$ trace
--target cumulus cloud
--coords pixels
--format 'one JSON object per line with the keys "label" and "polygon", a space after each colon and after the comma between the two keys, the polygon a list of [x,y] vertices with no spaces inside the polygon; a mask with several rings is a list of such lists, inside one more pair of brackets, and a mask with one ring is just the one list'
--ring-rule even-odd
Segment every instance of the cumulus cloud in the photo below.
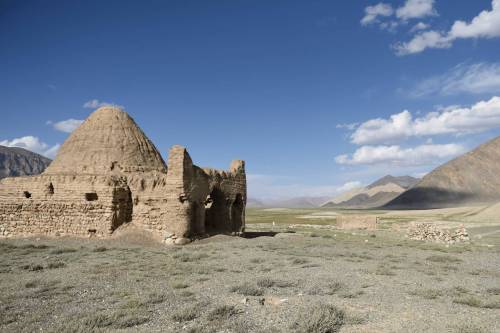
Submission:
{"label": "cumulus cloud", "polygon": [[[434,8],[434,0],[407,0],[402,6],[394,10],[390,4],[383,3],[379,3],[375,5],[366,7],[364,17],[360,20],[361,25],[365,26],[377,23],[381,29],[393,32],[402,24],[406,24],[408,20],[412,19],[423,18],[429,16],[434,16],[438,14]],[[427,24],[421,22],[412,28],[414,32],[419,29],[424,29],[429,28]],[[392,18],[388,21],[386,20]]]}
{"label": "cumulus cloud", "polygon": [[57,144],[51,147],[46,143],[41,141],[38,137],[32,136],[25,136],[23,137],[17,138],[10,140],[6,140],[0,141],[0,145],[11,147],[20,147],[45,156],[50,158],[54,158],[60,146],[61,145]]}
{"label": "cumulus cloud", "polygon": [[55,145],[49,148],[44,152],[41,154],[51,159],[53,159],[56,157],[57,153],[60,148],[60,144],[55,144]]}
{"label": "cumulus cloud", "polygon": [[398,43],[392,46],[398,55],[405,55],[417,53],[421,52],[429,47],[442,49],[446,48],[450,48],[452,45],[452,39],[447,36],[443,36],[441,32],[433,31],[428,31],[417,34],[411,41],[404,43]]}
{"label": "cumulus cloud", "polygon": [[359,148],[350,156],[346,154],[337,156],[335,159],[336,163],[347,165],[364,165],[387,164],[402,166],[417,166],[434,164],[438,161],[455,157],[465,152],[466,148],[458,144],[426,144],[411,148],[403,148],[397,145],[387,146],[382,145],[378,146],[363,146]]}
{"label": "cumulus cloud", "polygon": [[356,144],[361,145],[385,144],[412,137],[417,137],[447,134],[453,134],[457,135],[481,132],[491,129],[500,127],[500,97],[496,96],[487,101],[481,101],[469,107],[455,107],[445,108],[437,112],[431,112],[422,117],[414,118],[410,112],[406,110],[400,113],[392,115],[389,119],[378,118],[369,120],[361,124],[351,135],[351,141]]}
{"label": "cumulus cloud", "polygon": [[365,9],[365,16],[361,19],[360,23],[363,25],[368,25],[373,23],[378,22],[378,17],[386,17],[390,16],[395,12],[390,4],[383,3],[379,3],[373,6],[367,6]]}
{"label": "cumulus cloud", "polygon": [[419,97],[433,94],[450,95],[464,93],[480,94],[483,93],[494,93],[500,91],[500,63],[477,63],[475,64],[461,64],[456,66],[442,75],[432,77],[418,83],[411,93],[412,97]]}
{"label": "cumulus cloud", "polygon": [[67,133],[71,133],[72,132],[82,124],[84,120],[72,119],[73,118],[62,121],[61,121],[54,123],[51,121],[47,121],[46,125],[52,125],[54,129],[58,130],[59,131]]}
{"label": "cumulus cloud", "polygon": [[436,16],[437,12],[434,8],[434,0],[407,0],[404,5],[398,8],[395,13],[398,18],[403,20],[407,20],[416,18],[420,18],[428,16]]}
{"label": "cumulus cloud", "polygon": [[418,22],[420,23],[415,24],[410,30],[411,33],[422,30],[425,30],[429,28],[430,26],[430,25],[423,22]]}
{"label": "cumulus cloud", "polygon": [[123,106],[114,104],[115,103],[110,103],[102,101],[100,101],[97,99],[93,99],[84,103],[83,106],[84,108],[95,109],[105,106],[112,106],[116,107],[123,108]]}
{"label": "cumulus cloud", "polygon": [[423,32],[413,37],[413,39],[405,43],[399,43],[393,46],[398,55],[405,55],[418,53],[430,48],[447,48],[451,47],[454,41],[458,39],[483,38],[491,38],[500,37],[500,0],[492,0],[492,10],[485,10],[480,13],[469,22],[459,20],[455,21],[448,32],[432,31]]}
{"label": "cumulus cloud", "polygon": [[343,184],[342,186],[338,187],[336,191],[339,193],[346,192],[347,192],[356,188],[358,188],[363,187],[363,183],[359,181],[351,181]]}

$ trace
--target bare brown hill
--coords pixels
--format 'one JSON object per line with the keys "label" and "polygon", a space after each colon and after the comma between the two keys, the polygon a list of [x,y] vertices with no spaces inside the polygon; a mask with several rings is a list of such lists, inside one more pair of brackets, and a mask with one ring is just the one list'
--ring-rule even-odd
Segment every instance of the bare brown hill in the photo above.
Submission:
{"label": "bare brown hill", "polygon": [[494,202],[500,200],[500,136],[490,141],[481,145],[475,149],[437,168],[427,175],[414,187],[406,191],[390,202],[385,207],[389,208],[402,209],[410,208],[415,209],[420,209],[446,207],[462,205],[468,203],[477,203]]}
{"label": "bare brown hill", "polygon": [[51,160],[45,157],[22,148],[0,146],[0,178],[21,176],[36,175],[42,173],[47,167],[50,164]]}
{"label": "bare brown hill", "polygon": [[363,188],[358,188],[346,193],[344,193],[330,200],[323,205],[323,207],[340,208],[345,208],[362,209],[380,207],[391,201],[407,189],[417,183],[419,179],[408,176],[395,177],[390,175],[384,177]]}

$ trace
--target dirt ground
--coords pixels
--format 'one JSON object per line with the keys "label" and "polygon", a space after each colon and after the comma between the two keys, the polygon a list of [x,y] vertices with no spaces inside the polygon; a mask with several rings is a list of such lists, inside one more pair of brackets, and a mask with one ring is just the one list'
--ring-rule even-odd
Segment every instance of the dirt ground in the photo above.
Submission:
{"label": "dirt ground", "polygon": [[[500,223],[475,221],[471,216],[471,210],[396,213],[386,212],[370,212],[381,215],[380,229],[373,231],[335,230],[335,215],[342,212],[327,210],[256,210],[248,210],[247,222],[250,238],[218,236],[198,241],[186,246],[167,247],[153,244],[148,245],[120,240],[34,239],[0,240],[0,331],[5,332],[323,332],[453,332],[459,333],[500,332],[500,232]],[[405,226],[411,221],[431,219],[454,228],[455,224],[466,222],[472,242],[449,246],[409,240],[404,237]]]}

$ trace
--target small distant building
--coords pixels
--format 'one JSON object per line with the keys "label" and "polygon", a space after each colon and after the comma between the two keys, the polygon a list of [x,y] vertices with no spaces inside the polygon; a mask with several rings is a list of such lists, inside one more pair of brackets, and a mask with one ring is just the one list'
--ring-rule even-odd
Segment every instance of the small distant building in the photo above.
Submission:
{"label": "small distant building", "polygon": [[336,218],[336,226],[340,229],[363,229],[372,230],[376,229],[379,221],[377,216],[371,215],[338,215]]}
{"label": "small distant building", "polygon": [[198,167],[194,165],[186,149],[178,145],[171,147],[167,166],[156,148],[134,121],[127,113],[116,107],[102,107],[89,116],[81,126],[73,132],[61,147],[56,158],[41,175],[24,177],[7,178],[0,180],[0,237],[40,235],[61,236],[65,235],[107,237],[123,224],[131,224],[149,231],[163,239],[175,243],[182,243],[192,238],[214,233],[239,233],[245,230],[246,180],[244,161],[234,160],[227,171]]}

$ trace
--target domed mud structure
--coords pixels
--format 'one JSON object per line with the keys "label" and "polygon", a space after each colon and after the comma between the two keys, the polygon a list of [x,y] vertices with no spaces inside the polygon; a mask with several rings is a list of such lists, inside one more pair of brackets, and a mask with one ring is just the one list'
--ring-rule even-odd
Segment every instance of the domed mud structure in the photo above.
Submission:
{"label": "domed mud structure", "polygon": [[244,162],[239,160],[233,161],[228,172],[194,166],[185,148],[177,145],[171,148],[167,167],[158,150],[128,114],[116,107],[104,107],[95,111],[63,144],[56,158],[42,175],[29,177],[6,178],[0,181],[0,237],[39,235],[61,236],[66,235],[108,237],[123,223],[149,231],[160,240],[172,243],[185,243],[190,238],[216,233],[239,233],[244,230],[246,195],[246,180]]}
{"label": "domed mud structure", "polygon": [[123,172],[136,172],[155,171],[166,172],[166,165],[157,149],[129,115],[116,107],[102,107],[89,116],[80,127],[75,130],[60,148],[56,158],[46,170],[46,174],[76,173],[81,174],[103,174],[117,169]]}

